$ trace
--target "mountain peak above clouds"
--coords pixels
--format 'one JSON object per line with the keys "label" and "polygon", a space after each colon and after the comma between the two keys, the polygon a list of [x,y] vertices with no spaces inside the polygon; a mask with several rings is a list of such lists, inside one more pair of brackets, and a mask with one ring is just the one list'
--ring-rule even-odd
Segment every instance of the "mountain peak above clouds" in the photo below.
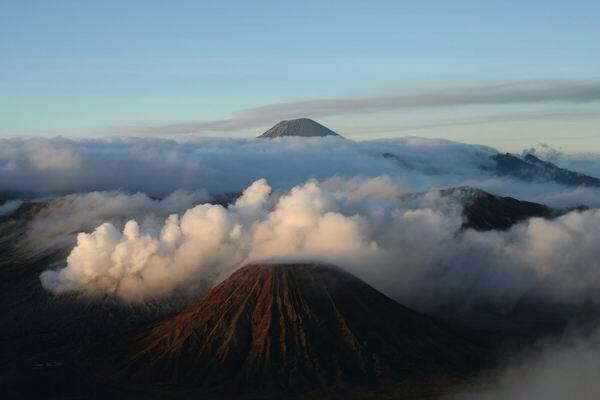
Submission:
{"label": "mountain peak above clouds", "polygon": [[339,134],[320,124],[313,120],[306,118],[298,118],[300,119],[285,120],[281,121],[258,137],[259,138],[271,138],[292,136],[295,137],[320,137],[333,136],[342,137]]}

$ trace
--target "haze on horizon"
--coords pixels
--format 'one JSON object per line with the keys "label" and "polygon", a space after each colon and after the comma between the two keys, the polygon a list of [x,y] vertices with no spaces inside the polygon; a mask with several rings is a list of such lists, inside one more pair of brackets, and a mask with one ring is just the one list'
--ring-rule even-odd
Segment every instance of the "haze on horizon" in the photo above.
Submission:
{"label": "haze on horizon", "polygon": [[369,5],[358,1],[284,3],[271,1],[229,3],[134,1],[77,2],[73,1],[29,2],[6,0],[0,6],[0,137],[39,136],[177,136],[191,134],[218,137],[254,137],[283,118],[310,117],[351,139],[411,136],[440,137],[461,142],[486,144],[503,151],[517,151],[544,143],[565,152],[600,152],[600,75],[600,59],[595,38],[600,37],[600,5],[590,1],[574,1],[562,4],[532,1],[518,3],[461,1],[455,2],[430,1],[415,3],[384,1]]}

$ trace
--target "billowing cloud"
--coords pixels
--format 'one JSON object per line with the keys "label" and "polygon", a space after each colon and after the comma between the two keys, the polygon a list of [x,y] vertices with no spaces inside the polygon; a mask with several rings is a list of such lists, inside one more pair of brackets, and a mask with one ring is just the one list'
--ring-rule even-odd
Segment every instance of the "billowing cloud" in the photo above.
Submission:
{"label": "billowing cloud", "polygon": [[572,212],[553,221],[535,218],[504,232],[459,231],[462,221],[460,195],[442,197],[437,190],[406,199],[402,197],[400,187],[385,176],[369,179],[332,179],[325,182],[310,181],[284,192],[273,193],[265,180],[254,181],[233,204],[226,207],[208,203],[200,204],[180,214],[169,215],[159,227],[144,228],[137,220],[129,220],[123,226],[105,222],[90,233],[80,233],[63,269],[45,271],[41,277],[44,287],[56,293],[76,291],[91,295],[112,295],[129,302],[166,297],[176,291],[192,294],[223,279],[236,269],[248,263],[277,260],[316,260],[338,264],[404,303],[430,308],[443,304],[476,302],[511,303],[524,299],[569,303],[600,300],[600,250],[597,245],[600,238],[600,211]]}
{"label": "billowing cloud", "polygon": [[[209,199],[208,193],[202,190],[194,191],[179,190],[161,199],[153,199],[142,193],[129,194],[116,191],[108,192],[93,192],[67,195],[55,198],[41,199],[33,203],[36,207],[35,217],[27,222],[25,229],[25,238],[20,245],[28,254],[41,254],[49,250],[61,250],[71,247],[75,244],[75,235],[82,231],[90,231],[103,223],[109,222],[114,225],[120,226],[129,219],[135,218],[144,229],[156,229],[163,224],[164,218],[170,214],[182,212],[198,203]],[[11,201],[0,207],[0,216],[3,208],[14,212],[23,201]]]}
{"label": "billowing cloud", "polygon": [[114,294],[126,300],[142,300],[148,297],[165,295],[184,286],[193,291],[200,285],[219,280],[246,262],[267,257],[321,256],[325,252],[332,255],[361,253],[361,240],[359,222],[329,210],[334,206],[331,201],[314,182],[294,188],[289,194],[278,199],[273,210],[266,209],[271,189],[263,179],[248,187],[237,201],[227,209],[219,205],[202,204],[188,210],[180,217],[174,214],[168,217],[159,232],[142,231],[138,222],[134,220],[127,221],[122,231],[109,223],[102,224],[91,234],[81,233],[77,239],[77,245],[67,259],[67,267],[57,272],[48,271],[41,275],[43,285],[58,293],[71,290],[83,290],[91,293]]}

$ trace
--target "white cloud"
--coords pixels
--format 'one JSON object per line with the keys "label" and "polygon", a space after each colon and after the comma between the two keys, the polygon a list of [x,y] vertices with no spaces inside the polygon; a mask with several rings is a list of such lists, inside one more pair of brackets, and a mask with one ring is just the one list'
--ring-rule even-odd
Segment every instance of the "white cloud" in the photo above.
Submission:
{"label": "white cloud", "polygon": [[[527,183],[505,178],[498,178],[480,168],[493,166],[489,156],[496,153],[494,149],[484,146],[461,144],[441,139],[406,138],[357,142],[335,138],[289,138],[274,140],[242,139],[206,139],[192,138],[177,140],[141,139],[94,139],[82,140],[52,139],[0,139],[0,192],[19,192],[25,196],[66,194],[93,191],[120,190],[128,192],[142,192],[152,196],[164,197],[177,190],[193,190],[204,189],[211,193],[236,193],[258,179],[266,178],[275,190],[286,190],[311,178],[319,179],[387,176],[406,192],[463,185],[471,185],[497,193],[547,203],[554,206],[600,205],[600,190],[596,188],[581,188],[576,190],[552,183]],[[588,155],[584,156],[562,156],[558,165],[577,166],[585,162],[586,170],[600,170],[600,157]],[[383,157],[384,153],[394,156]]]}
{"label": "white cloud", "polygon": [[413,172],[429,174],[433,173],[480,174],[479,166],[491,162],[487,156],[496,152],[485,146],[466,145],[440,140],[412,138],[359,142],[333,138],[290,138],[274,140],[240,139],[196,139],[183,140],[131,139],[79,140],[55,139],[0,139],[0,190],[18,191],[40,195],[119,189],[133,192],[140,191],[153,196],[164,196],[178,189],[206,189],[213,193],[239,191],[257,179],[267,178],[275,188],[288,188],[309,178],[325,179],[337,175],[348,177],[359,175],[376,176],[383,174],[401,176],[408,171],[393,160],[382,157],[384,152],[391,152],[406,160]]}
{"label": "white cloud", "polygon": [[127,194],[120,192],[94,192],[75,194],[49,199],[40,200],[41,209],[36,213],[34,218],[28,221],[25,230],[26,235],[21,244],[29,254],[42,253],[46,251],[72,247],[75,243],[75,235],[82,231],[90,231],[103,223],[108,222],[117,226],[122,226],[127,220],[134,218],[138,220],[144,229],[155,230],[160,228],[165,217],[174,212],[182,212],[201,201],[207,201],[209,197],[205,190],[191,192],[180,190],[173,193],[161,200],[153,199],[142,193]]}
{"label": "white cloud", "polygon": [[600,211],[574,212],[552,221],[534,218],[505,232],[458,231],[462,223],[460,198],[442,197],[435,191],[403,201],[398,187],[384,178],[360,180],[333,179],[323,183],[313,181],[294,187],[290,191],[271,194],[265,179],[253,183],[233,205],[227,208],[207,203],[190,208],[181,215],[170,215],[160,227],[147,229],[132,219],[121,228],[109,223],[102,224],[91,233],[81,233],[63,269],[43,272],[41,280],[45,287],[57,293],[73,291],[114,295],[126,301],[140,301],[156,297],[167,297],[175,291],[186,291],[193,295],[202,287],[216,283],[244,264],[265,260],[317,260],[338,264],[404,303],[430,308],[443,304],[477,302],[510,303],[523,299],[550,300],[565,303],[600,300],[600,249],[596,244],[600,239]]}

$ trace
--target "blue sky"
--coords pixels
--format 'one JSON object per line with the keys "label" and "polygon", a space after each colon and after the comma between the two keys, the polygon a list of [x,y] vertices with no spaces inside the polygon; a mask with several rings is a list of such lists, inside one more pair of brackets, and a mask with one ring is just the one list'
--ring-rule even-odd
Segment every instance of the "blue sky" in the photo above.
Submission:
{"label": "blue sky", "polygon": [[[314,118],[347,136],[359,139],[410,135],[440,137],[474,143],[486,143],[512,152],[542,142],[567,151],[600,151],[600,41],[600,3],[595,1],[548,2],[544,1],[302,1],[128,1],[0,0],[0,136],[93,136],[119,134],[179,134],[177,126],[204,127],[192,133],[213,136],[256,136],[279,119],[278,103],[301,102],[297,116],[316,117],[305,110],[303,102],[325,99],[374,101],[391,96],[437,96],[447,90],[456,92],[516,82],[562,82],[593,86],[583,100],[556,96],[551,100],[498,102],[394,107],[344,110],[342,106]],[[248,109],[272,105],[275,111],[249,123],[246,119],[215,130],[206,129],[206,122],[236,119]]]}

